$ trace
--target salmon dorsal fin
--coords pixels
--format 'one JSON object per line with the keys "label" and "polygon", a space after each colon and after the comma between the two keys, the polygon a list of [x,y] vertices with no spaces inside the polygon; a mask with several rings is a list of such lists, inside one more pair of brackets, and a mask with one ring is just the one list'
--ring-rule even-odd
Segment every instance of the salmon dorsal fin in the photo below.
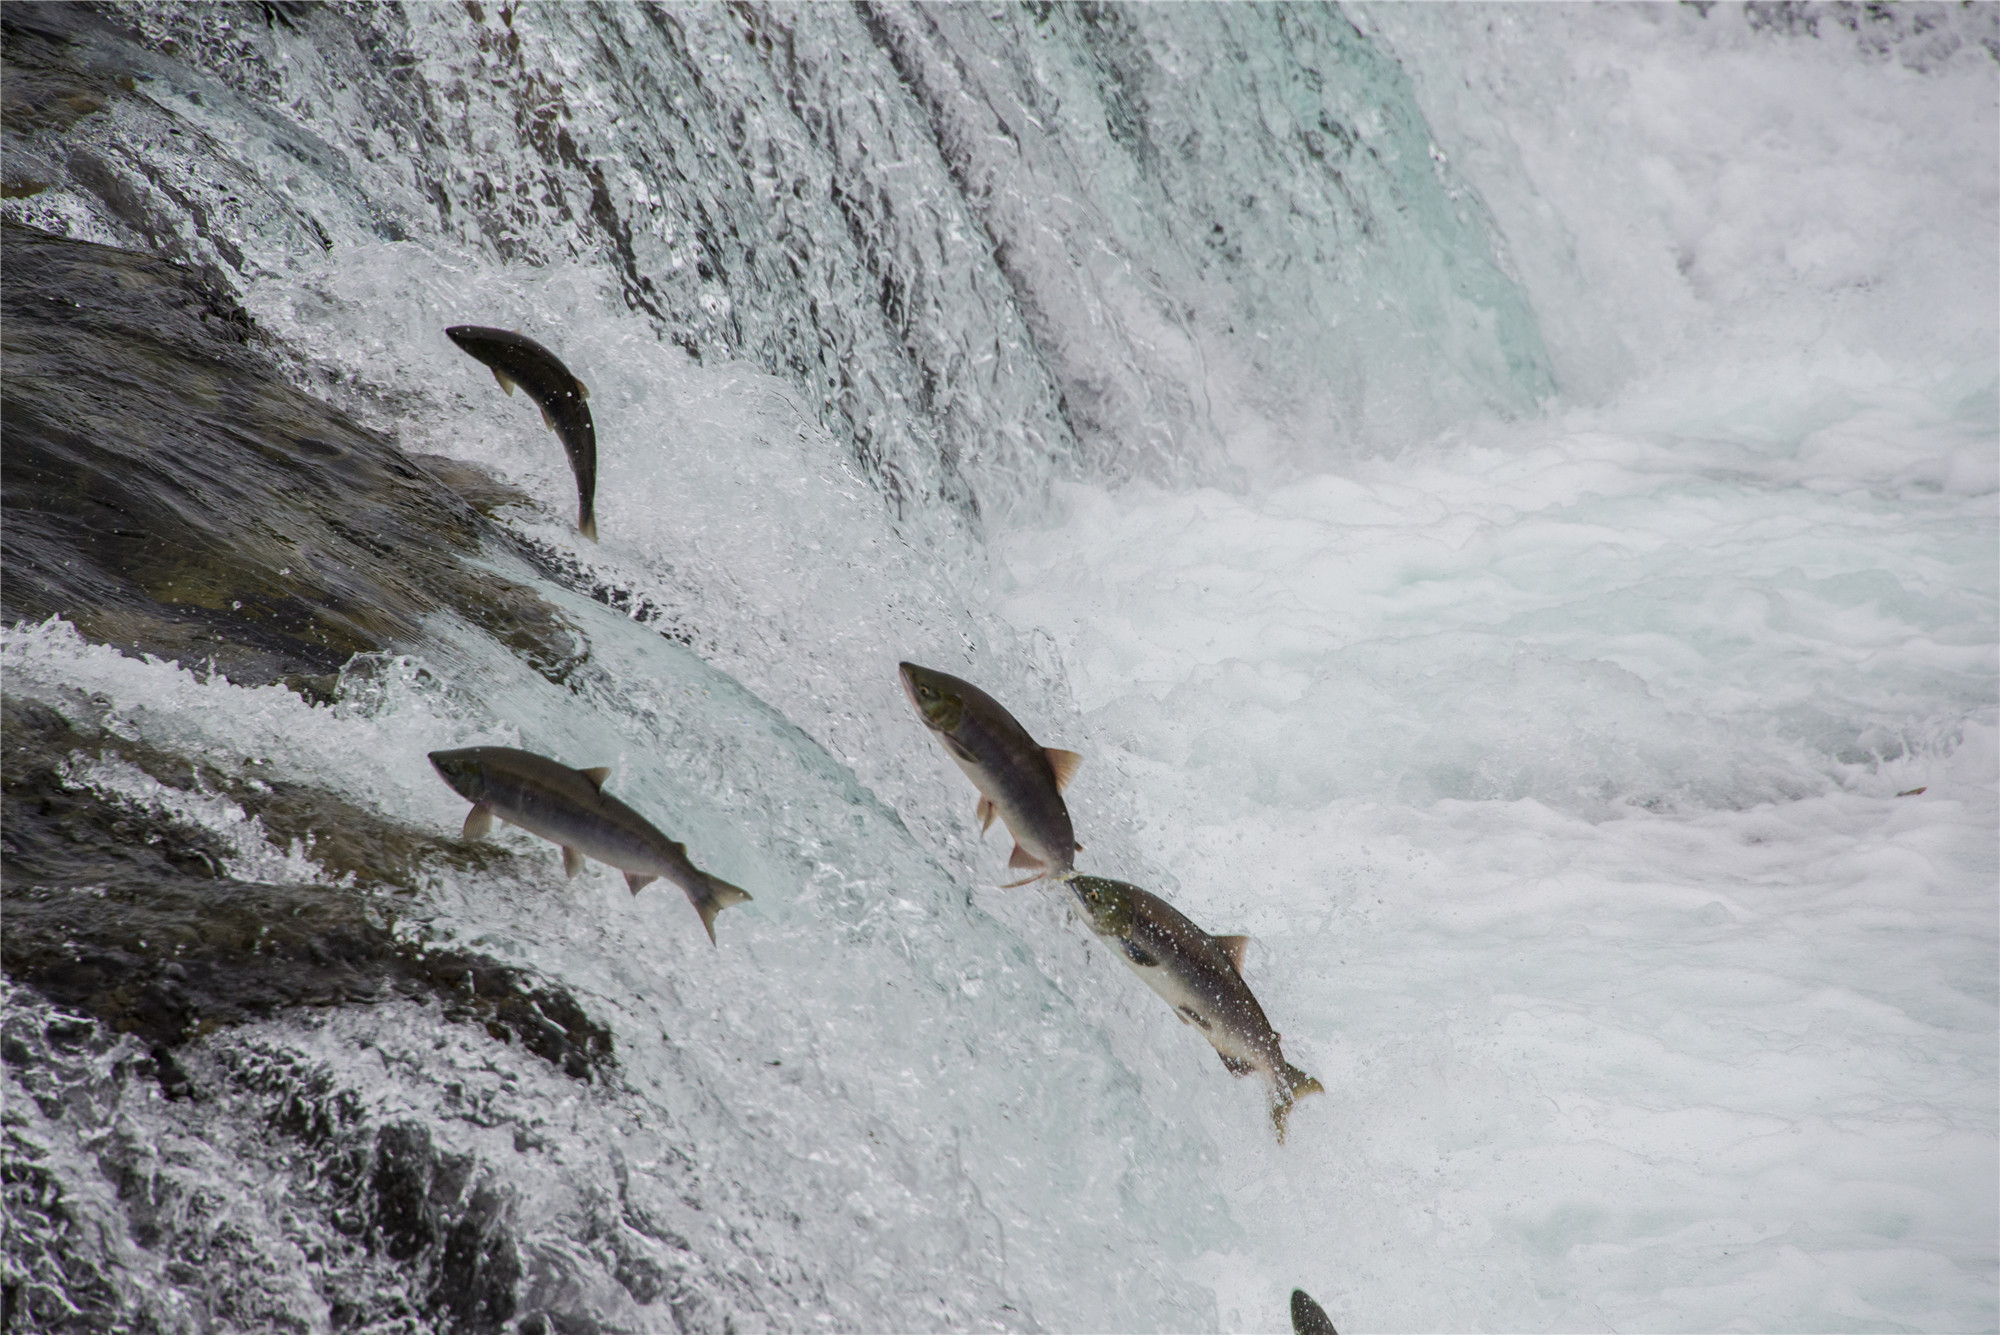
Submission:
{"label": "salmon dorsal fin", "polygon": [[590,392],[587,386],[579,379],[573,377],[577,393],[582,398],[587,400],[590,396]]}
{"label": "salmon dorsal fin", "polygon": [[1045,748],[1045,753],[1052,767],[1058,792],[1064,791],[1084,758],[1079,753],[1055,748]]}
{"label": "salmon dorsal fin", "polygon": [[515,382],[503,372],[497,368],[490,368],[496,381],[506,394],[511,397],[515,389]]}
{"label": "salmon dorsal fin", "polygon": [[1240,975],[1242,971],[1244,950],[1252,939],[1244,935],[1231,935],[1211,938],[1229,959],[1232,965]]}
{"label": "salmon dorsal fin", "polygon": [[546,407],[541,407],[540,412],[546,428],[552,431],[557,431],[556,425]]}
{"label": "salmon dorsal fin", "polygon": [[577,772],[587,779],[594,788],[601,790],[603,784],[611,773],[611,766],[601,766],[585,769],[581,769]]}

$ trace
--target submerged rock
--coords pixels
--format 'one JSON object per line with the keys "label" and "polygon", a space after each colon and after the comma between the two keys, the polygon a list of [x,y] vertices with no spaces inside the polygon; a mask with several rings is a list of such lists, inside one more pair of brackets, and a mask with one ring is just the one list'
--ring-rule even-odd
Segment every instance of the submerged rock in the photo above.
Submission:
{"label": "submerged rock", "polygon": [[[728,1281],[708,1273],[680,1236],[656,1224],[615,1178],[574,1201],[578,1234],[597,1241],[580,1255],[550,1247],[522,1202],[523,1182],[547,1176],[550,1158],[535,1136],[550,1090],[504,1076],[485,1097],[436,1102],[437,1090],[400,1049],[386,1063],[407,1078],[362,1078],[367,1068],[330,1061],[307,1030],[222,1035],[189,1049],[188,1097],[160,1100],[161,1057],[103,1024],[0,984],[0,1061],[8,1100],[0,1120],[0,1203],[8,1220],[7,1268],[0,1284],[7,1330],[455,1330],[681,1329],[683,1307],[721,1326],[700,1295]],[[593,1286],[620,1285],[624,1320],[608,1327],[593,1317],[582,1272],[610,1271]],[[221,1178],[258,1184],[246,1197],[228,1202],[216,1189]]]}

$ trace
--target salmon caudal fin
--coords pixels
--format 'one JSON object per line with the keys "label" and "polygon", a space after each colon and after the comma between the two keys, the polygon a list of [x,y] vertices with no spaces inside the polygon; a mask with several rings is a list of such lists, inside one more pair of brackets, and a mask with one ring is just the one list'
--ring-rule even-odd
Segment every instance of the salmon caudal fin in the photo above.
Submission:
{"label": "salmon caudal fin", "polygon": [[713,944],[717,943],[713,924],[715,916],[724,908],[739,903],[748,901],[753,897],[738,887],[712,876],[705,876],[705,893],[696,903],[697,909]]}
{"label": "salmon caudal fin", "polygon": [[586,510],[579,512],[578,527],[580,534],[594,543],[598,541],[598,531],[593,511]]}
{"label": "salmon caudal fin", "polygon": [[1276,1073],[1271,1108],[1271,1114],[1278,1142],[1282,1144],[1285,1139],[1289,1113],[1297,1100],[1311,1094],[1325,1092],[1319,1081],[1287,1063],[1281,1063]]}

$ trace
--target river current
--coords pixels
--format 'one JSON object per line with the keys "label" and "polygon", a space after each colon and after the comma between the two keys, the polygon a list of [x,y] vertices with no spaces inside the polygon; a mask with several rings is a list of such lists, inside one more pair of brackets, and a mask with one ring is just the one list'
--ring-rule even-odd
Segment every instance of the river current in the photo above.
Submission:
{"label": "river current", "polygon": [[[1300,1285],[1345,1329],[1992,1329],[2000,1314],[2000,18],[1984,6],[309,5],[6,6],[4,24],[4,853],[4,1308],[23,1331],[1280,1330]],[[1043,885],[1006,889],[1008,844],[902,696],[899,659],[970,678],[1083,765],[1067,794],[1087,870],[1151,888],[1211,932],[1250,935],[1244,970],[1294,1062],[1322,1081],[1275,1144],[1263,1103]],[[514,745],[586,767],[754,901],[721,914],[713,947],[684,902],[505,827],[474,845],[428,751]],[[599,444],[596,545],[578,535],[569,465],[533,409],[443,336],[465,322],[528,332],[586,381]]]}

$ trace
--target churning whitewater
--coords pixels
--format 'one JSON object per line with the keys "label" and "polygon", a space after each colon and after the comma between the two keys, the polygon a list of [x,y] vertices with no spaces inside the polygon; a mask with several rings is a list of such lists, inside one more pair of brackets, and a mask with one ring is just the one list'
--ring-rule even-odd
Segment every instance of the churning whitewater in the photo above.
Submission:
{"label": "churning whitewater", "polygon": [[308,5],[5,6],[4,29],[4,621],[4,1303],[9,1329],[392,1331],[1459,1329],[1992,1329],[2000,1307],[2000,14],[1972,6]]}

